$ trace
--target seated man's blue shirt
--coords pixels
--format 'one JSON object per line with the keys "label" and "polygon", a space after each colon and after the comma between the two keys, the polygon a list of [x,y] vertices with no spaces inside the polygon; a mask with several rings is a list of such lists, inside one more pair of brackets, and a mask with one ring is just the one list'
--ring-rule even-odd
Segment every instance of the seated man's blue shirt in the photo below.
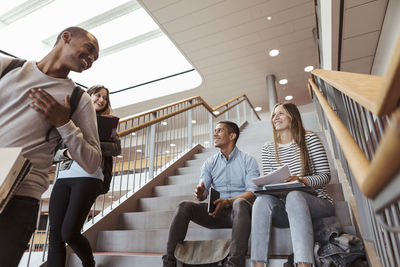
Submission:
{"label": "seated man's blue shirt", "polygon": [[254,192],[257,188],[252,181],[252,178],[260,176],[257,162],[254,157],[253,157],[248,154],[240,151],[236,146],[229,156],[229,160],[226,159],[224,155],[220,152],[206,160],[203,165],[201,171],[200,180],[204,180],[205,187],[207,194],[210,187],[211,186],[220,192],[220,198],[232,198],[245,192],[248,191]]}

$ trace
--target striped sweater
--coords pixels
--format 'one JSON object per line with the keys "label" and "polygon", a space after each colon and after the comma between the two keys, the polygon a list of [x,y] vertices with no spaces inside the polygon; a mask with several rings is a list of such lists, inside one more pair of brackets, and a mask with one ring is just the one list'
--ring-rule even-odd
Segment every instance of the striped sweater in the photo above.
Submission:
{"label": "striped sweater", "polygon": [[[305,176],[310,186],[314,188],[318,197],[326,199],[330,202],[333,203],[332,199],[328,196],[325,186],[330,180],[330,170],[325,150],[320,140],[316,134],[312,132],[307,132],[305,136],[306,143],[311,161],[312,175],[308,176]],[[264,175],[269,173],[284,165],[288,165],[291,174],[299,176],[301,172],[301,161],[300,150],[297,144],[293,141],[290,143],[278,146],[279,152],[279,158],[282,165],[277,162],[275,152],[274,143],[270,142],[265,145],[262,150],[262,167]]]}

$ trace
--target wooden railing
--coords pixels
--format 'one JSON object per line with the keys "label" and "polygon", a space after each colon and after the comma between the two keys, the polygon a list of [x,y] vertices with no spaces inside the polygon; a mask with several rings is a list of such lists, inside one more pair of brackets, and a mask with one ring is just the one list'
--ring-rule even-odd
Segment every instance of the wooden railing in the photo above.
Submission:
{"label": "wooden railing", "polygon": [[[352,171],[361,190],[366,197],[373,198],[389,183],[399,169],[400,163],[400,156],[398,156],[400,145],[400,130],[399,126],[400,114],[400,110],[393,114],[391,123],[383,140],[380,144],[372,162],[369,161],[364,153],[349,132],[346,127],[330,106],[312,79],[309,82],[323,109],[328,119],[346,157]],[[364,98],[356,98],[354,93],[352,99],[359,103],[366,103]],[[369,101],[369,108],[373,107],[377,107],[376,103]],[[335,88],[343,92],[348,90],[341,90],[336,87]],[[324,77],[322,74],[320,78]],[[386,159],[393,159],[389,161]]]}
{"label": "wooden railing", "polygon": [[[388,266],[400,266],[400,241],[399,237],[400,227],[400,187],[400,107],[400,38],[386,73],[384,77],[361,74],[317,69],[312,72],[313,76],[308,85],[312,96],[316,96],[315,101],[319,116],[325,128],[329,132],[339,168],[343,168],[344,183],[357,226],[368,248],[372,243],[374,248],[367,253],[377,255],[371,258],[380,260],[376,265]],[[329,122],[330,127],[325,123]]]}
{"label": "wooden railing", "polygon": [[[118,132],[119,136],[125,136],[131,133],[136,131],[147,127],[153,124],[158,123],[179,114],[191,109],[197,106],[202,106],[206,109],[216,118],[222,115],[246,100],[253,111],[254,108],[247,96],[243,94],[239,96],[229,100],[224,103],[213,108],[210,107],[200,96],[196,96],[185,99],[157,108],[141,113],[135,115],[129,118],[124,119],[119,122],[121,124],[126,123],[130,121],[137,120],[144,117],[149,116],[158,112],[181,105],[186,103],[190,103],[190,104],[173,112],[171,112],[163,116],[155,118],[146,122],[131,128]],[[255,111],[253,112],[260,121],[260,118]]]}
{"label": "wooden railing", "polygon": [[397,152],[400,151],[399,141],[400,132],[398,126],[399,116],[399,112],[394,112],[399,103],[400,97],[400,39],[399,39],[386,74],[384,77],[371,75],[317,69],[311,72],[314,76],[319,78],[347,96],[377,116],[389,115],[393,113],[391,124],[371,163],[355,141],[321,93],[312,79],[308,80],[312,89],[317,97],[329,120],[352,170],[359,186],[364,195],[370,198],[374,198],[390,181],[394,176],[400,167],[400,157]]}

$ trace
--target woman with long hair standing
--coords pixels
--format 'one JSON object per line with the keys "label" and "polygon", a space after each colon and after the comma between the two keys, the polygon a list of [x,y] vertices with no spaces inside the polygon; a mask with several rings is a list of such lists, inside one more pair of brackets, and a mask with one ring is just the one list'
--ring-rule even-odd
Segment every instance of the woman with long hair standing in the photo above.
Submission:
{"label": "woman with long hair standing", "polygon": [[[60,149],[57,153],[55,159],[63,162],[61,165],[59,173],[51,194],[49,208],[50,232],[49,251],[47,265],[53,267],[64,267],[66,259],[66,242],[70,246],[81,260],[84,267],[94,267],[95,263],[91,247],[87,239],[81,233],[81,229],[93,203],[97,197],[103,190],[103,183],[106,158],[119,155],[121,151],[119,139],[117,139],[113,142],[101,143],[103,158],[102,166],[94,173],[87,173],[71,158],[68,152],[68,148]],[[111,108],[108,89],[103,86],[99,85],[88,89],[87,93],[91,96],[91,100],[98,115],[103,115],[111,113]]]}
{"label": "woman with long hair standing", "polygon": [[255,267],[260,267],[268,263],[268,256],[270,244],[271,225],[282,228],[290,227],[291,238],[296,266],[312,266],[314,259],[313,253],[314,241],[312,220],[334,215],[334,209],[332,200],[326,192],[324,185],[330,182],[330,170],[325,150],[320,140],[316,134],[304,129],[298,108],[293,103],[280,103],[274,106],[271,120],[273,129],[274,141],[265,145],[262,150],[262,168],[265,175],[284,165],[288,165],[291,175],[285,182],[298,181],[314,188],[316,195],[300,191],[290,191],[284,200],[271,195],[259,195],[254,203],[252,214],[251,257]]}

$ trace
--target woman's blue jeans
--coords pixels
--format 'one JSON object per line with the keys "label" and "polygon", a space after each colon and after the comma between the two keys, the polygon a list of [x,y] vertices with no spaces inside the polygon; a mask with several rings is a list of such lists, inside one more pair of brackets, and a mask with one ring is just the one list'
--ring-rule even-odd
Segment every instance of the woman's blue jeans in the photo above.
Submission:
{"label": "woman's blue jeans", "polygon": [[305,263],[314,264],[313,250],[314,242],[313,229],[312,220],[324,217],[333,216],[335,212],[333,206],[329,201],[301,191],[292,191],[287,196],[285,202],[275,196],[269,195],[258,195],[253,206],[252,216],[251,241],[251,261],[268,263],[268,258],[272,225],[279,228],[285,228],[290,227],[291,239],[293,247],[294,259],[294,263]]}

